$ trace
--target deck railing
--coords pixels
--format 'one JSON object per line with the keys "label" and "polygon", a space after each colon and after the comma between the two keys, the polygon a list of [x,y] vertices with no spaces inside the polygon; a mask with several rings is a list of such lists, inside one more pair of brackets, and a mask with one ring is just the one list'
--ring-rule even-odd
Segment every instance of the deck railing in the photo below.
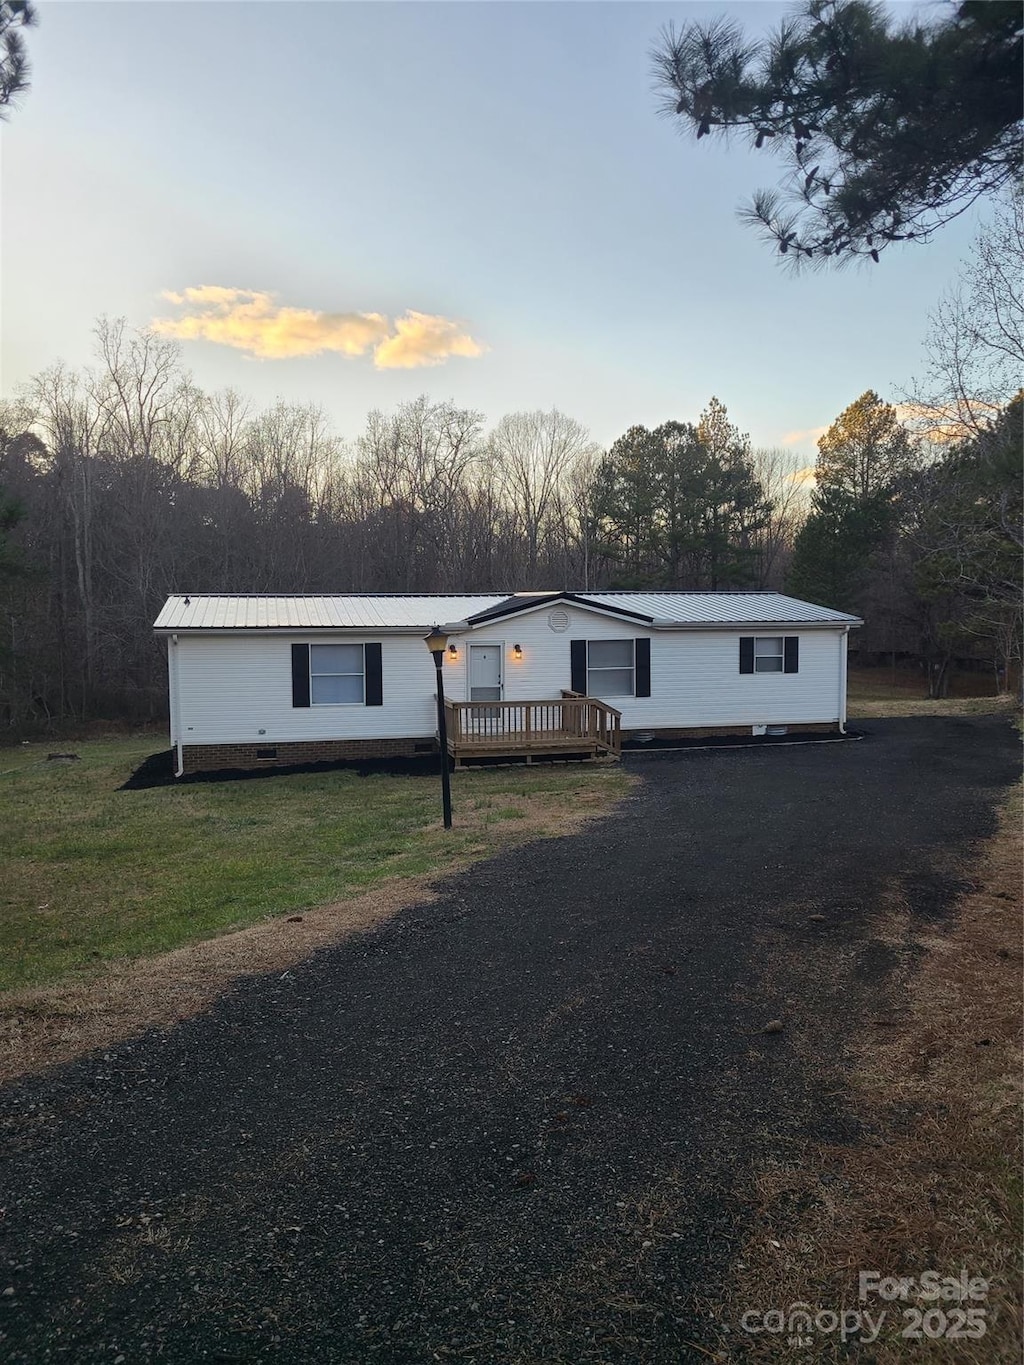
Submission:
{"label": "deck railing", "polygon": [[569,752],[576,745],[580,750],[618,754],[621,750],[621,713],[601,700],[566,691],[557,699],[517,701],[469,702],[445,700],[449,751],[457,757],[460,752],[499,750],[505,753]]}

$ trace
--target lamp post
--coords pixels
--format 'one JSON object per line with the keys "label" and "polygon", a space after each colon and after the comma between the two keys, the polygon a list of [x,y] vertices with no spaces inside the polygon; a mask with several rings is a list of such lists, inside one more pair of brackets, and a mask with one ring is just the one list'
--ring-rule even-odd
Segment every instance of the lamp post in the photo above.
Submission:
{"label": "lamp post", "polygon": [[433,658],[436,672],[436,687],[439,745],[441,753],[441,770],[443,817],[444,829],[452,828],[452,817],[449,762],[442,673],[444,654],[448,638],[437,624],[425,639],[426,645]]}

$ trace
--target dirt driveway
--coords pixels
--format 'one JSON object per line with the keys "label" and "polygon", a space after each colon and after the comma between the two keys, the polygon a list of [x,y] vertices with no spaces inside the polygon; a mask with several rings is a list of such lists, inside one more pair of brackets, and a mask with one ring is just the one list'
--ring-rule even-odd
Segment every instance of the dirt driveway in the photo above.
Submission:
{"label": "dirt driveway", "polygon": [[[755,1164],[814,1133],[840,1142],[853,1134],[842,1091],[843,1053],[862,1025],[893,1005],[912,960],[872,931],[877,909],[901,897],[914,916],[939,921],[965,883],[973,844],[993,831],[995,803],[1017,772],[1015,734],[1003,718],[871,721],[864,741],[836,745],[669,754],[633,761],[644,782],[615,815],[575,836],[519,849],[461,874],[438,901],[282,974],[247,980],[206,1015],[0,1092],[4,1139],[0,1357],[9,1362],[404,1362],[682,1362],[700,1360],[724,1278],[747,1229],[749,1176]],[[785,1021],[781,1034],[761,1032],[771,1018]]]}

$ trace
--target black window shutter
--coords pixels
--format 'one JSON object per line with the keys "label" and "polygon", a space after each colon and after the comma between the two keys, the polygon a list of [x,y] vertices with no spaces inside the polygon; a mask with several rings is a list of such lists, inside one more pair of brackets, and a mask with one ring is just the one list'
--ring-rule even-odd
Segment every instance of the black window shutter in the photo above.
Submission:
{"label": "black window shutter", "polygon": [[650,639],[645,637],[635,639],[635,697],[649,697],[651,693]]}
{"label": "black window shutter", "polygon": [[797,673],[799,669],[799,637],[784,637],[784,673]]}
{"label": "black window shutter", "polygon": [[308,644],[292,644],[291,648],[292,670],[292,707],[310,707],[310,659],[309,652],[310,648]]}
{"label": "black window shutter", "polygon": [[572,640],[570,644],[571,652],[571,690],[583,694],[587,694],[587,642],[583,640]]}
{"label": "black window shutter", "polygon": [[383,702],[382,669],[382,647],[380,642],[369,642],[364,645],[365,689],[365,705],[370,706],[381,706]]}
{"label": "black window shutter", "polygon": [[754,637],[739,637],[739,673],[744,674],[752,674],[754,670]]}

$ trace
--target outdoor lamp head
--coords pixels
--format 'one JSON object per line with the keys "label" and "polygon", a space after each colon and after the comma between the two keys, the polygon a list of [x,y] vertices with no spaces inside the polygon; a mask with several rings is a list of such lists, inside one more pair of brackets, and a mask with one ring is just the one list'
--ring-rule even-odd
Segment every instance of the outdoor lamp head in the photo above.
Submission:
{"label": "outdoor lamp head", "polygon": [[431,654],[437,654],[443,652],[447,644],[448,638],[447,634],[441,630],[440,625],[434,625],[431,630],[430,634],[425,638],[426,645]]}

